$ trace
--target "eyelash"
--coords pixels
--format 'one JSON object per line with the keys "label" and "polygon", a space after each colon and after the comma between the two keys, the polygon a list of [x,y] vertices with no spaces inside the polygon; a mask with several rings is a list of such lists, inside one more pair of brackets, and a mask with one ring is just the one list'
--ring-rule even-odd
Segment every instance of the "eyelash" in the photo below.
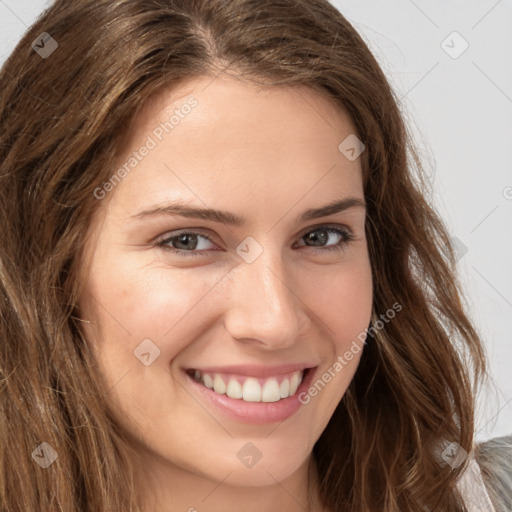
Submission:
{"label": "eyelash", "polygon": [[[311,229],[302,235],[301,239],[311,233],[318,231],[324,231],[330,234],[336,234],[341,236],[342,238],[337,244],[329,246],[316,248],[315,246],[309,246],[305,245],[300,247],[310,247],[316,252],[337,251],[341,251],[356,238],[350,231],[336,226],[323,225]],[[198,235],[213,243],[213,241],[208,235],[192,231],[184,231],[172,236],[157,240],[154,245],[165,250],[181,256],[200,256],[204,253],[209,252],[208,250],[198,250],[188,251],[180,249],[176,249],[167,245],[170,241],[182,235]]]}

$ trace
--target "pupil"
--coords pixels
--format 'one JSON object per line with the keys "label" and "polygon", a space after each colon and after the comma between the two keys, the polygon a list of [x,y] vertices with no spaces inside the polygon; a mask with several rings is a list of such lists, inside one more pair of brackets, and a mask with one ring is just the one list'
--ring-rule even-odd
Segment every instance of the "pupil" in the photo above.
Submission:
{"label": "pupil", "polygon": [[[184,246],[182,247],[175,247],[179,249],[181,248],[190,249],[194,250],[196,248],[197,244],[197,239],[198,238],[193,235],[188,234],[185,234],[178,236],[178,245],[182,244]],[[192,244],[188,243],[187,245],[187,241],[191,239],[195,239],[195,243],[192,242]]]}
{"label": "pupil", "polygon": [[[328,240],[328,236],[326,231],[314,231],[316,232],[312,232],[306,237],[309,241],[313,242],[313,245],[323,245]],[[318,233],[322,234],[319,236],[316,234]],[[321,243],[316,243],[319,242]]]}

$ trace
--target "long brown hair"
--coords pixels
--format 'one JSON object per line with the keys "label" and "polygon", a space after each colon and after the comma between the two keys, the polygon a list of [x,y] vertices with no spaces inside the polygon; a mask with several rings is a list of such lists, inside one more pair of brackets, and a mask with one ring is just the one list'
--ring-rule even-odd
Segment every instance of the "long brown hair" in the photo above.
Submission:
{"label": "long brown hair", "polygon": [[[426,199],[422,167],[401,114],[399,101],[365,42],[341,14],[325,0],[57,0],[26,33],[0,72],[0,220],[2,228],[0,255],[0,409],[0,495],[2,511],[138,511],[132,448],[108,410],[104,390],[97,384],[95,364],[82,331],[76,303],[81,290],[80,263],[92,215],[99,204],[93,191],[110,177],[131,121],[150,96],[190,78],[226,73],[272,85],[308,85],[347,110],[366,148],[361,156],[368,213],[366,227],[374,284],[373,321],[397,302],[403,310],[382,328],[369,334],[356,375],[314,448],[322,501],[329,510],[349,512],[465,511],[454,485],[467,463],[453,468],[438,455],[444,443],[456,443],[468,453],[473,449],[474,397],[486,367],[480,338],[468,318],[457,280],[454,253],[447,230]],[[47,442],[58,458],[45,469],[35,462]]]}

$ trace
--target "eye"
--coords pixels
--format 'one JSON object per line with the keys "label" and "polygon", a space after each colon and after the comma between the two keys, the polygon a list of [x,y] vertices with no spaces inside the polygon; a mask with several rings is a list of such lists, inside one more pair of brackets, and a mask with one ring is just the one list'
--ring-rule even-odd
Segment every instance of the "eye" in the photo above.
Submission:
{"label": "eye", "polygon": [[[300,238],[307,243],[298,245],[298,247],[309,247],[316,251],[324,252],[326,251],[343,250],[355,237],[348,229],[337,226],[326,225],[317,227],[308,231]],[[175,254],[186,256],[199,256],[213,249],[208,246],[213,244],[212,240],[205,234],[192,231],[182,231],[182,232],[171,236],[167,236],[156,241],[154,245],[165,250],[169,250]]]}
{"label": "eye", "polygon": [[208,243],[212,243],[210,238],[206,235],[194,232],[182,232],[182,233],[161,239],[155,242],[156,246],[173,252],[180,255],[191,256],[196,256],[200,255],[199,252],[204,252],[208,250]]}
{"label": "eye", "polygon": [[343,250],[349,243],[353,241],[355,237],[348,229],[335,226],[326,225],[317,227],[305,233],[300,239],[306,241],[306,245],[299,245],[302,247],[313,247],[314,250],[321,251]]}

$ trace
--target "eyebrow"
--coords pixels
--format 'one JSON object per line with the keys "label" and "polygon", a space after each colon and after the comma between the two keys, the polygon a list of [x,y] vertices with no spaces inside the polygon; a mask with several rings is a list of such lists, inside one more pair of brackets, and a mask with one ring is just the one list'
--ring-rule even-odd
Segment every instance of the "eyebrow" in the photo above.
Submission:
{"label": "eyebrow", "polygon": [[[170,215],[207,220],[233,226],[242,226],[247,220],[242,216],[231,212],[209,208],[200,208],[186,205],[182,203],[176,202],[162,205],[156,205],[148,209],[135,214],[128,219],[131,220],[140,220],[151,216]],[[338,213],[354,208],[361,208],[366,209],[366,204],[364,200],[356,197],[348,197],[343,199],[335,200],[323,206],[309,209],[298,215],[296,221],[299,223],[309,220],[320,218]]]}

